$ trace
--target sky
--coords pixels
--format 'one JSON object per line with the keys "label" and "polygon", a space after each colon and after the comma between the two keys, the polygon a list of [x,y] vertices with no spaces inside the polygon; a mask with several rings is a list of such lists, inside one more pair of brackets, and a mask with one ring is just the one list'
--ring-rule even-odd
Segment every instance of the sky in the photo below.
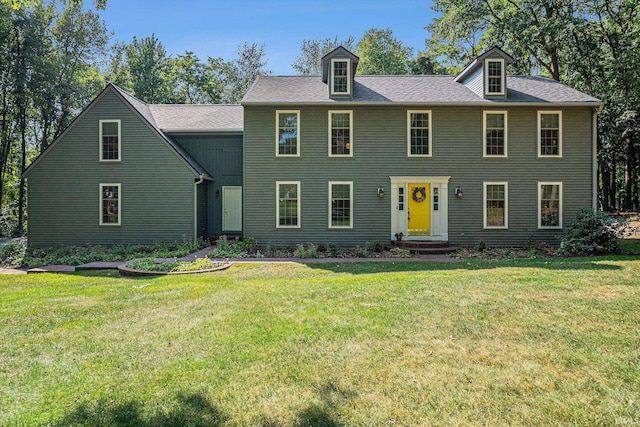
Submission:
{"label": "sky", "polygon": [[113,32],[112,41],[130,42],[133,36],[144,38],[154,33],[172,57],[192,50],[203,62],[209,56],[229,60],[235,58],[237,47],[243,43],[264,43],[268,62],[266,68],[276,75],[290,75],[295,74],[291,66],[300,52],[300,47],[303,39],[320,39],[337,37],[342,40],[352,36],[358,41],[368,28],[391,28],[396,38],[414,49],[414,54],[423,48],[428,32],[424,29],[436,15],[430,8],[432,0],[327,0],[321,1],[261,0],[108,0],[106,11],[99,11],[109,30]]}

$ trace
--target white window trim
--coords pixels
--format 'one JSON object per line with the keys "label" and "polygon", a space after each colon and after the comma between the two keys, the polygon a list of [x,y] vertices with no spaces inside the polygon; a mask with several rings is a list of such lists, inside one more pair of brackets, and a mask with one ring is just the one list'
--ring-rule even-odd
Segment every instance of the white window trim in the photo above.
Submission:
{"label": "white window trim", "polygon": [[[538,201],[537,205],[538,229],[562,229],[563,217],[563,182],[538,182]],[[559,205],[558,209],[559,219],[559,226],[542,226],[541,206],[542,186],[544,185],[555,185],[559,186]]]}
{"label": "white window trim", "polygon": [[[99,183],[99,226],[121,226],[122,204],[122,198],[121,183]],[[117,223],[107,223],[103,222],[103,204],[102,206],[103,198],[103,187],[107,187],[109,186],[113,186],[118,188],[118,219]]]}
{"label": "white window trim", "polygon": [[[487,111],[483,111],[483,157],[490,158],[508,158],[508,111],[493,111],[489,110]],[[504,114],[504,155],[495,155],[487,154],[487,114]]]}
{"label": "white window trim", "polygon": [[[508,204],[508,182],[483,182],[483,229],[508,229]],[[505,205],[504,212],[504,226],[491,226],[487,225],[487,185],[503,185],[504,187],[505,198],[504,201]]]}
{"label": "white window trim", "polygon": [[[342,95],[347,96],[351,95],[352,89],[351,85],[352,79],[351,72],[351,60],[348,58],[332,58],[330,65],[330,95]],[[346,62],[347,76],[346,74],[347,82],[347,92],[334,92],[334,75],[335,69],[333,64],[337,62]]]}
{"label": "white window trim", "polygon": [[[543,110],[538,110],[537,115],[537,154],[538,158],[562,158],[563,154],[563,120],[562,111],[560,110],[547,111]],[[541,116],[544,114],[557,114],[559,119],[558,138],[558,155],[545,155],[541,154]]]}
{"label": "white window trim", "polygon": [[[297,229],[301,228],[301,181],[276,181],[275,193],[276,211],[276,216],[275,220],[276,224],[276,228],[281,229]],[[279,195],[280,197],[279,188],[280,185],[296,185],[297,189],[297,225],[280,225],[280,204]]]}
{"label": "white window trim", "polygon": [[[328,157],[340,158],[340,157],[344,158],[353,157],[354,149],[355,144],[354,144],[353,121],[353,110],[329,110],[328,113]],[[349,116],[350,145],[349,154],[332,154],[332,114],[348,114]]]}
{"label": "white window trim", "polygon": [[[407,110],[407,157],[433,157],[432,146],[432,110]],[[417,113],[428,114],[428,130],[429,144],[428,146],[429,154],[411,154],[411,114],[419,114]]]}
{"label": "white window trim", "polygon": [[[276,110],[276,124],[275,145],[275,149],[276,157],[300,157],[300,133],[301,125],[300,121],[301,117],[300,110]],[[280,128],[279,115],[282,114],[291,114],[293,113],[297,115],[297,129],[296,154],[279,154],[279,132]]]}
{"label": "white window trim", "polygon": [[[329,181],[328,186],[328,229],[353,229],[354,219],[354,211],[353,188],[353,181]],[[332,225],[332,184],[341,185],[349,185],[350,211],[349,226],[336,226]]]}
{"label": "white window trim", "polygon": [[[485,96],[504,96],[505,94],[506,75],[505,70],[505,63],[504,59],[493,58],[485,59],[484,70],[484,88]],[[493,63],[497,62],[501,64],[501,88],[500,92],[489,92],[489,63]]]}
{"label": "white window trim", "polygon": [[[99,162],[120,162],[122,157],[121,144],[121,120],[117,119],[113,119],[109,120],[99,120]],[[118,159],[103,159],[103,123],[118,123]]]}

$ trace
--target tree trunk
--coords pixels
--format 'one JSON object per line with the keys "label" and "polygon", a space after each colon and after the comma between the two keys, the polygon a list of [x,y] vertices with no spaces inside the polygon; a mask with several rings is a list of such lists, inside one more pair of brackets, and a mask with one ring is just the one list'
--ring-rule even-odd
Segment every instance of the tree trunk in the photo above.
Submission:
{"label": "tree trunk", "polygon": [[599,168],[600,180],[599,180],[601,188],[600,197],[601,205],[603,212],[608,212],[612,209],[609,202],[610,178],[610,171],[606,163],[601,162]]}
{"label": "tree trunk", "polygon": [[625,211],[632,211],[634,203],[633,202],[633,190],[635,186],[635,149],[632,142],[631,138],[627,138],[626,142],[627,144],[626,162],[625,169],[625,195],[623,207]]}

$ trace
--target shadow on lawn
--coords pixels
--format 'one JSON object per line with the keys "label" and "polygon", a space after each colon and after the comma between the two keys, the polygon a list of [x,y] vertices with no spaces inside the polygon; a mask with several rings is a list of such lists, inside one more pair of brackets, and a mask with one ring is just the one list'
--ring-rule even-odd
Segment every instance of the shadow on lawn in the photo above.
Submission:
{"label": "shadow on lawn", "polygon": [[151,413],[145,413],[143,402],[133,400],[121,403],[101,400],[92,405],[88,404],[82,404],[52,425],[61,427],[73,425],[82,426],[88,425],[95,426],[137,426],[148,427],[157,426],[161,427],[178,426],[222,426],[228,417],[211,403],[204,394],[193,393],[195,394],[178,394],[177,402],[165,411],[158,411]]}
{"label": "shadow on lawn", "polygon": [[310,263],[305,264],[310,268],[334,272],[334,273],[365,274],[396,272],[427,271],[481,270],[501,268],[527,268],[553,270],[561,271],[566,270],[623,270],[623,266],[607,263],[607,261],[630,261],[635,259],[626,257],[601,257],[599,258],[571,258],[537,259],[484,260],[476,259],[466,259],[456,262],[410,261],[368,262],[364,260],[360,262],[338,262]]}
{"label": "shadow on lawn", "polygon": [[[356,393],[349,390],[345,390],[332,382],[328,382],[318,389],[318,402],[311,403],[306,407],[297,412],[296,417],[292,425],[296,427],[304,427],[308,426],[319,427],[340,427],[344,425],[336,419],[334,415],[337,411],[338,407],[356,396]],[[277,427],[281,425],[279,422],[262,421],[261,427]]]}

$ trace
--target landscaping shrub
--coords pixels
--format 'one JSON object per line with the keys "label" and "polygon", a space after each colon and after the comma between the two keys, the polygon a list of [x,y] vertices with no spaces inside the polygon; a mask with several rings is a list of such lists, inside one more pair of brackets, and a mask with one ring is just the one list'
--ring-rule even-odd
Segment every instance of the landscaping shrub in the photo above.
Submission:
{"label": "landscaping shrub", "polygon": [[318,257],[318,253],[317,248],[313,243],[309,243],[307,248],[306,248],[301,244],[297,245],[294,255],[297,258],[316,258]]}
{"label": "landscaping shrub", "polygon": [[138,245],[126,246],[122,245],[110,246],[91,245],[84,247],[68,246],[53,248],[44,248],[38,249],[28,248],[21,263],[24,267],[31,268],[45,265],[62,264],[75,266],[91,262],[102,261],[124,261],[139,258],[151,257],[162,258],[182,257],[194,252],[206,246],[206,242],[202,240],[194,242],[160,242],[153,245]]}
{"label": "landscaping shrub", "polygon": [[24,257],[25,253],[25,248],[21,242],[11,242],[1,247],[0,248],[0,265],[11,266],[20,265]]}
{"label": "landscaping shrub", "polygon": [[216,247],[209,253],[208,257],[213,258],[248,258],[250,250],[254,250],[257,245],[256,239],[248,239],[246,243],[236,238],[230,242],[226,236],[222,234],[216,242]]}
{"label": "landscaping shrub", "polygon": [[577,213],[576,218],[568,227],[565,235],[561,242],[561,250],[567,254],[578,255],[593,255],[614,254],[620,252],[620,248],[617,243],[618,239],[623,237],[627,227],[626,222],[614,219],[605,213],[588,209],[583,209]]}

